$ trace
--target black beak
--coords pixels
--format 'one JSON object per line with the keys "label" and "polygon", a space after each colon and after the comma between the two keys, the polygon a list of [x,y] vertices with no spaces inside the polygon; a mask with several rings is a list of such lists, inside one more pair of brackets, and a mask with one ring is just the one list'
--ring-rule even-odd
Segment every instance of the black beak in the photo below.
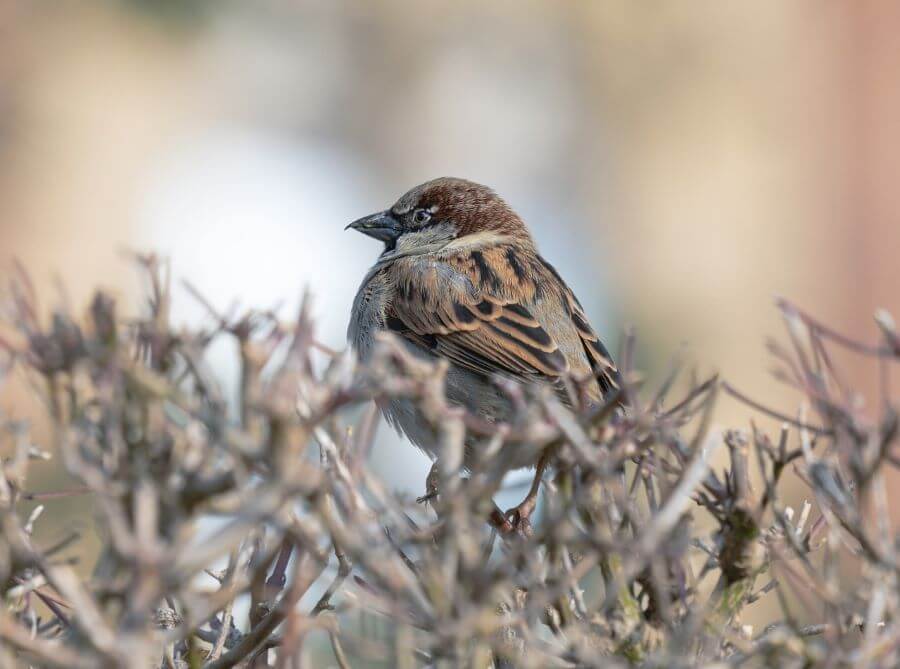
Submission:
{"label": "black beak", "polygon": [[393,245],[402,233],[401,225],[393,216],[390,211],[383,211],[359,219],[349,224],[345,229],[354,229],[364,234],[384,242],[389,245]]}

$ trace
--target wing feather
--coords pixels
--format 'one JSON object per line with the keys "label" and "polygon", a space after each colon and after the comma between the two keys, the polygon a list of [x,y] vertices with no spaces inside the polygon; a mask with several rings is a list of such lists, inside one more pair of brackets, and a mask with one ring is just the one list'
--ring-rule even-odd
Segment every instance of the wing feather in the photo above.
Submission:
{"label": "wing feather", "polygon": [[567,308],[574,326],[581,341],[592,370],[601,390],[604,395],[613,389],[619,388],[618,375],[618,370],[611,356],[590,324],[579,301],[565,283],[552,265],[538,255],[539,260],[544,266],[557,280],[564,289]]}
{"label": "wing feather", "polygon": [[[552,266],[539,256],[524,257],[509,247],[482,249],[445,258],[429,257],[408,258],[397,261],[393,271],[397,287],[386,307],[385,324],[387,328],[417,345],[474,372],[488,376],[496,374],[544,381],[555,384],[572,369],[579,373],[593,372],[602,395],[617,386],[618,373],[611,357],[590,325],[580,304]],[[558,320],[557,311],[547,310],[548,299],[562,307],[568,317],[565,323]],[[565,344],[566,355],[559,346]]]}
{"label": "wing feather", "polygon": [[557,344],[525,305],[524,295],[503,293],[502,270],[494,262],[500,255],[480,251],[470,254],[468,264],[416,259],[400,267],[399,288],[388,306],[385,322],[388,329],[472,371],[486,375],[498,374],[557,379],[568,371],[569,365]]}

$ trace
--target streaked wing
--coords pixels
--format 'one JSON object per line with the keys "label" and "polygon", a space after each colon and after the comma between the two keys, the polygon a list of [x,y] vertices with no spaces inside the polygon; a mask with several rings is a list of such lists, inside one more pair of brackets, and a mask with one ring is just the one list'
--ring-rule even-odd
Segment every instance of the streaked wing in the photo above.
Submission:
{"label": "streaked wing", "polygon": [[590,324],[580,303],[571,290],[553,266],[541,257],[537,256],[538,260],[563,291],[563,295],[568,313],[581,341],[593,374],[597,380],[603,395],[614,389],[619,388],[618,377],[618,370],[611,356]]}
{"label": "streaked wing", "polygon": [[509,288],[508,282],[474,281],[467,267],[435,261],[411,263],[400,270],[397,289],[386,313],[385,325],[389,329],[439,356],[444,357],[463,367],[488,376],[496,374],[542,378],[551,382],[567,372],[570,367],[557,344],[526,306],[524,296]]}
{"label": "streaked wing", "polygon": [[571,300],[571,317],[581,339],[595,377],[604,396],[613,388],[619,388],[618,377],[618,371],[609,353],[587,320],[579,303],[569,291],[569,296]]}

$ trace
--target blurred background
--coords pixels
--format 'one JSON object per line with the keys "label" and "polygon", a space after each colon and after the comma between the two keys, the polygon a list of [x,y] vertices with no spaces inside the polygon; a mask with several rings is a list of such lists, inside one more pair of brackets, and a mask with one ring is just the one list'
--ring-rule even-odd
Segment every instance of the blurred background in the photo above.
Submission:
{"label": "blurred background", "polygon": [[[28,268],[48,307],[66,301],[80,312],[95,285],[106,287],[132,310],[140,308],[141,289],[124,250],[156,251],[171,258],[174,278],[188,280],[222,309],[234,301],[263,308],[281,303],[286,318],[308,287],[324,343],[341,348],[353,293],[381,248],[370,239],[342,230],[348,221],[386,206],[409,187],[438,175],[460,176],[492,185],[525,217],[541,248],[581,298],[596,328],[615,352],[627,324],[636,326],[642,368],[656,381],[684,342],[701,372],[717,371],[753,397],[785,409],[796,407],[796,396],[772,380],[764,338],[784,332],[772,299],[783,294],[844,333],[873,341],[872,312],[882,306],[900,317],[900,190],[894,182],[900,162],[900,3],[874,0],[642,2],[313,1],[63,1],[3,0],[0,4],[0,279],[6,278],[16,257]],[[420,494],[428,461],[382,429],[376,464],[396,487]],[[16,378],[2,389],[1,407],[27,415],[30,401]],[[717,419],[720,426],[748,427],[749,410],[724,398]],[[175,309],[182,322],[202,321],[204,309],[179,287]],[[875,388],[876,368],[855,361],[844,372],[864,391]],[[66,501],[56,516],[79,523],[90,503]],[[47,465],[47,487],[57,474]]]}

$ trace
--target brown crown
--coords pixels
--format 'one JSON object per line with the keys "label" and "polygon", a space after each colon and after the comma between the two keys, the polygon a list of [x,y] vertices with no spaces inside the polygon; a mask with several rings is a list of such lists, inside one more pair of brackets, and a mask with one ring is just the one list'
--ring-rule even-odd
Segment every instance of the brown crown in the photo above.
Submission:
{"label": "brown crown", "polygon": [[417,186],[402,197],[394,207],[398,210],[437,207],[435,217],[439,220],[449,220],[457,225],[459,237],[483,231],[495,231],[513,236],[523,235],[527,237],[528,233],[521,219],[502,198],[489,187],[460,178],[442,177]]}

